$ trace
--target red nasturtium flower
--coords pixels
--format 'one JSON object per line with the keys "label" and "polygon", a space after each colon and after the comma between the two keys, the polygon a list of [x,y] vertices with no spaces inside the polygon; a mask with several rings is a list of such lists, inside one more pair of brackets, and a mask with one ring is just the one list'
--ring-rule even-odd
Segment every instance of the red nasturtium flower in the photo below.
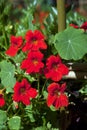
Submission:
{"label": "red nasturtium flower", "polygon": [[70,23],[72,24],[69,25],[77,29],[83,29],[85,32],[87,29],[87,22],[85,22],[80,26]]}
{"label": "red nasturtium flower", "polygon": [[50,84],[47,89],[48,91],[47,104],[49,107],[52,105],[57,109],[63,107],[67,107],[68,105],[68,98],[66,94],[64,92],[66,88],[66,83],[60,85],[60,84],[53,82],[55,83]]}
{"label": "red nasturtium flower", "polygon": [[84,22],[81,26],[80,28],[85,30],[83,31],[86,31],[87,29],[87,22]]}
{"label": "red nasturtium flower", "polygon": [[79,28],[79,26],[75,24],[72,23],[69,25],[77,29]]}
{"label": "red nasturtium flower", "polygon": [[32,31],[33,30],[29,30],[29,32],[28,30],[25,36],[26,42],[22,50],[25,52],[25,51],[34,50],[42,49],[46,49],[47,47],[46,43],[44,42],[45,38],[43,34],[38,30]]}
{"label": "red nasturtium flower", "polygon": [[22,82],[16,82],[15,86],[14,87],[13,101],[17,102],[21,102],[26,105],[29,105],[30,104],[30,100],[31,98],[35,98],[37,95],[37,90],[36,89],[31,87],[31,86],[26,79],[23,79]]}
{"label": "red nasturtium flower", "polygon": [[6,52],[7,55],[11,56],[15,56],[20,48],[23,42],[22,37],[21,36],[15,37],[17,36],[11,36],[10,41],[11,44],[9,48]]}
{"label": "red nasturtium flower", "polygon": [[3,95],[4,94],[0,94],[0,107],[3,107],[5,105],[5,101]]}
{"label": "red nasturtium flower", "polygon": [[47,79],[48,78],[49,78],[54,81],[58,81],[61,80],[61,79],[63,75],[67,75],[69,70],[68,71],[68,67],[63,64],[59,56],[57,56],[51,55],[47,60],[46,64],[46,68],[44,72],[44,73]]}
{"label": "red nasturtium flower", "polygon": [[40,71],[40,68],[41,70],[44,66],[43,62],[42,64],[43,54],[39,51],[30,51],[28,55],[28,58],[22,61],[21,68],[22,69],[26,69],[26,72],[30,74],[31,73],[36,73]]}
{"label": "red nasturtium flower", "polygon": [[0,90],[0,107],[3,107],[5,104],[5,100],[3,94],[3,90]]}

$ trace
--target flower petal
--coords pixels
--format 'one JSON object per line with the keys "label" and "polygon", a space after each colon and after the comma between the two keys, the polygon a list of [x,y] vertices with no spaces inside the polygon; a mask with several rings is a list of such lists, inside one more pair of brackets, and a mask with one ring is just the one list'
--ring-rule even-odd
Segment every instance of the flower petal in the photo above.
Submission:
{"label": "flower petal", "polygon": [[37,92],[36,89],[32,88],[30,88],[28,92],[29,96],[29,97],[34,98],[37,96]]}
{"label": "flower petal", "polygon": [[15,56],[17,54],[18,48],[13,46],[10,46],[10,47],[6,52],[7,55],[11,56]]}
{"label": "flower petal", "polygon": [[56,97],[54,96],[50,96],[52,95],[48,94],[47,100],[47,104],[49,108],[52,104],[53,106],[54,101],[55,103]]}

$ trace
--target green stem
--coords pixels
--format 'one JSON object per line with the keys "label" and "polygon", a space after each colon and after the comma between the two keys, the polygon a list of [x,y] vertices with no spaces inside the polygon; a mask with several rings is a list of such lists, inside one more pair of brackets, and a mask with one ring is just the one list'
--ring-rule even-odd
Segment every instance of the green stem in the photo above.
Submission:
{"label": "green stem", "polygon": [[7,36],[4,26],[3,28],[3,34],[5,42],[5,45],[6,51],[8,46]]}
{"label": "green stem", "polygon": [[38,78],[38,84],[37,82],[38,89],[39,95],[40,93],[40,86],[39,81],[40,83],[39,79],[39,75]]}
{"label": "green stem", "polygon": [[0,58],[2,59],[6,59],[6,56],[2,53],[0,53]]}
{"label": "green stem", "polygon": [[66,18],[65,5],[65,0],[57,0],[57,4],[58,16],[58,32],[59,32],[63,31],[66,27]]}
{"label": "green stem", "polygon": [[12,101],[11,105],[9,105],[8,109],[6,110],[7,114],[11,108],[13,104],[13,103]]}
{"label": "green stem", "polygon": [[2,48],[6,50],[8,49],[3,45],[1,43],[0,47],[1,45],[1,49]]}
{"label": "green stem", "polygon": [[39,74],[36,74],[37,84],[38,96],[39,94],[38,98],[40,95],[40,83]]}
{"label": "green stem", "polygon": [[42,88],[42,95],[43,93],[43,92],[45,88],[46,84],[48,80],[49,79],[46,79]]}

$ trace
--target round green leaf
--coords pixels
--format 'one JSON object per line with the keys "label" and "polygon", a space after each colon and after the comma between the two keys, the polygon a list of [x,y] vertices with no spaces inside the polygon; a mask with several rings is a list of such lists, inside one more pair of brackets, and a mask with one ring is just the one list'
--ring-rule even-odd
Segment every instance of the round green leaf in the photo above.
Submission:
{"label": "round green leaf", "polygon": [[1,110],[0,111],[0,126],[1,126],[6,122],[7,118],[6,112]]}
{"label": "round green leaf", "polygon": [[87,35],[83,32],[84,31],[80,29],[76,29],[72,27],[68,27],[68,28],[64,30],[65,31],[59,33],[55,35],[55,41],[54,45],[58,52],[60,56],[64,59],[68,60],[72,59],[77,60],[81,59],[87,52]]}
{"label": "round green leaf", "polygon": [[15,76],[14,78],[15,70],[15,66],[11,63],[4,60],[1,62],[0,61],[0,65],[1,73],[0,71],[1,82],[6,88],[7,93],[8,92],[12,92],[13,91],[13,87],[16,81]]}
{"label": "round green leaf", "polygon": [[21,121],[20,117],[19,116],[15,116],[11,118],[10,117],[8,124],[10,130],[19,130],[20,129]]}

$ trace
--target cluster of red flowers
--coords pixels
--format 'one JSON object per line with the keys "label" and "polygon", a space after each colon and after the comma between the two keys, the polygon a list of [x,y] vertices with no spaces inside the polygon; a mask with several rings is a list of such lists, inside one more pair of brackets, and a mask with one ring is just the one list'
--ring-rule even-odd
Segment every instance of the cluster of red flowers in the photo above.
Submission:
{"label": "cluster of red flowers", "polygon": [[80,26],[77,25],[72,23],[69,25],[77,29],[84,29],[85,32],[87,29],[87,21],[85,22]]}
{"label": "cluster of red flowers", "polygon": [[[50,79],[55,82],[51,84],[50,84],[47,89],[48,90],[47,105],[50,106],[52,105],[57,109],[61,107],[69,105],[68,104],[68,99],[66,94],[65,93],[66,84],[59,85],[61,84],[55,83],[61,80],[63,76],[68,74],[68,67],[63,64],[59,55],[55,56],[56,55],[50,55],[47,59],[45,64],[44,58],[44,54],[40,51],[46,49],[47,49],[47,45],[45,42],[45,38],[43,34],[38,30],[32,31],[30,30],[26,32],[25,38],[25,43],[24,43],[22,38],[20,35],[19,37],[11,36],[11,43],[10,47],[6,52],[7,55],[12,56],[16,56],[17,52],[18,53],[20,49],[21,51],[22,49],[23,53],[27,54],[26,58],[23,60],[20,66],[20,68],[27,72],[29,74],[31,74],[43,72],[44,75],[46,79]],[[16,85],[15,83],[14,88],[13,101],[17,102],[21,102],[26,105],[29,105],[30,103],[30,99],[36,97],[38,93],[36,89],[31,87],[30,83],[26,80],[28,79],[23,78],[21,82],[16,82]],[[0,100],[2,98],[1,96]],[[41,71],[42,70],[44,71]]]}

